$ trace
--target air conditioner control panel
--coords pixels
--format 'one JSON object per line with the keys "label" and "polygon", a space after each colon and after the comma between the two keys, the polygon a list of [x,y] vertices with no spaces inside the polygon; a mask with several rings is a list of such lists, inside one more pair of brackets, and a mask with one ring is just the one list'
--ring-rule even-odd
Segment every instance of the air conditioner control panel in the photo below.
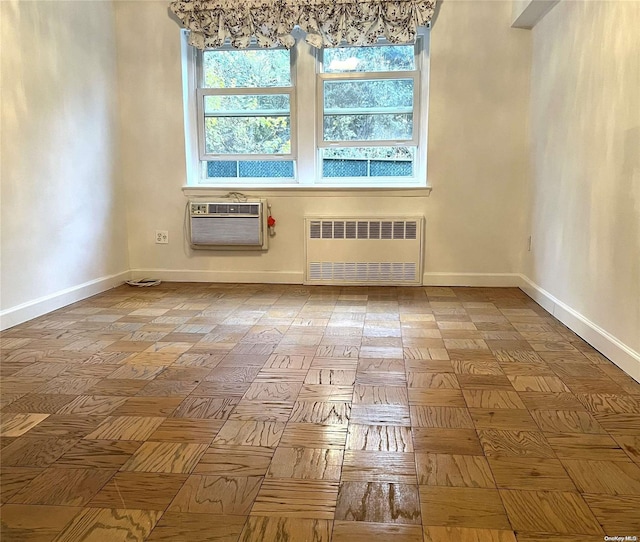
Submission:
{"label": "air conditioner control panel", "polygon": [[242,203],[214,202],[200,203],[202,202],[190,202],[190,212],[191,216],[252,216],[257,217],[261,215],[262,202],[246,202]]}

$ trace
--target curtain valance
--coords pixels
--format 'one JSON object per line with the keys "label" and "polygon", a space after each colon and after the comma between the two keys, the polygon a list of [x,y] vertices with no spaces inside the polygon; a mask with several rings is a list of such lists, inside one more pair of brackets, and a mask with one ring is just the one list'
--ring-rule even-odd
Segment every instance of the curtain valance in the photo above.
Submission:
{"label": "curtain valance", "polygon": [[427,26],[433,16],[436,0],[179,0],[171,1],[170,9],[180,20],[183,26],[190,31],[189,42],[199,49],[221,47],[228,39],[233,47],[243,48],[248,47],[254,38],[259,47],[283,46],[292,47],[295,41],[292,32],[296,26],[306,33],[306,41],[315,47],[334,47],[344,42],[354,45],[373,44],[380,36],[392,43],[408,43],[414,40],[418,26]]}

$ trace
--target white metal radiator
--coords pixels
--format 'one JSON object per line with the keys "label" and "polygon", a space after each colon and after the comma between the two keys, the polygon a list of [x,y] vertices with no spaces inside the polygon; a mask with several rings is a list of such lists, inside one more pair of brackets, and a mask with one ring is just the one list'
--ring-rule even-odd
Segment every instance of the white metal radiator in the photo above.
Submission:
{"label": "white metal radiator", "polygon": [[197,249],[228,249],[243,250],[251,249],[266,250],[268,241],[266,222],[266,200],[258,200],[242,202],[232,202],[228,201],[190,201],[188,206],[189,218],[189,237],[192,248]]}
{"label": "white metal radiator", "polygon": [[422,284],[423,236],[424,217],[360,217],[354,218],[306,217],[305,222],[305,251],[306,257],[305,284],[382,285],[418,285]]}

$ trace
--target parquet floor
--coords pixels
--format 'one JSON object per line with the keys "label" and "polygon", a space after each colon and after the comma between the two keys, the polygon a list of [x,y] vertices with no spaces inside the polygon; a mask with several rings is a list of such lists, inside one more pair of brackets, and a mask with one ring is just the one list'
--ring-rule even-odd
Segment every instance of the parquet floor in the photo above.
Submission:
{"label": "parquet floor", "polygon": [[554,542],[601,541],[606,536],[640,536],[640,386],[517,289],[443,288],[332,288],[260,285],[165,284],[139,290],[124,286],[8,330],[2,335],[1,496],[2,541],[301,541]]}

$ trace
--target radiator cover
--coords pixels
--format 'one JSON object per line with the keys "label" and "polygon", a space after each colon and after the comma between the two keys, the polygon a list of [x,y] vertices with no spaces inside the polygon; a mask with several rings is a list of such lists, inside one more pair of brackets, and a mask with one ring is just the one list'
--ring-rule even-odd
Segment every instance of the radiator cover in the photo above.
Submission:
{"label": "radiator cover", "polygon": [[327,217],[306,217],[305,222],[305,283],[312,285],[330,284],[357,285],[422,285],[423,240],[424,217],[351,217],[347,218]]}

